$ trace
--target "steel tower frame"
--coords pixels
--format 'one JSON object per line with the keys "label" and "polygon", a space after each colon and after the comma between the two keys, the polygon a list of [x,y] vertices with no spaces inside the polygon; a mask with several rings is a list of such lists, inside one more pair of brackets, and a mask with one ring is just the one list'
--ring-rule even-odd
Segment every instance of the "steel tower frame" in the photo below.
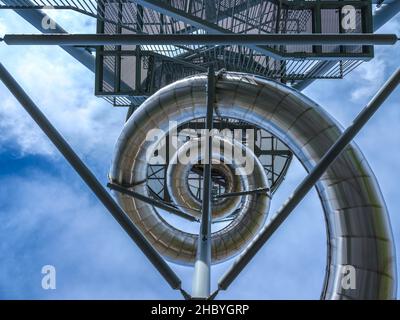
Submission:
{"label": "steel tower frame", "polygon": [[[214,299],[220,290],[226,290],[233,281],[285,220],[321,177],[326,170],[365,125],[400,83],[400,68],[393,74],[327,152],[321,160],[300,184],[285,204],[276,214],[269,224],[264,227],[251,244],[219,281],[216,292],[210,293],[210,271],[211,263],[210,246],[211,220],[210,216],[211,204],[211,165],[205,165],[203,172],[204,181],[202,214],[200,224],[200,236],[193,283],[193,291],[191,295],[182,288],[180,279],[120,207],[49,121],[2,64],[0,64],[0,78],[6,86],[88,186],[143,252],[173,289],[180,291],[185,299],[195,298],[204,299]],[[367,52],[371,54],[372,45],[393,45],[399,40],[397,35],[380,35],[369,32],[357,34],[329,34],[308,34],[262,34],[256,35],[226,34],[222,37],[217,34],[176,34],[172,35],[126,34],[69,35],[57,24],[56,31],[50,34],[32,35],[5,35],[2,40],[8,45],[58,45],[91,70],[99,72],[99,61],[95,61],[89,48],[94,46],[123,45],[193,46],[197,47],[201,44],[209,46],[240,44],[276,56],[282,46],[306,43],[314,48],[329,44],[340,46],[355,44],[368,47]],[[160,1],[150,0],[138,0],[137,4],[159,11],[176,19],[188,20],[196,29],[203,28],[209,33],[212,27],[195,15],[184,14],[183,10],[179,9]],[[2,7],[15,10],[28,21],[40,29],[39,22],[45,15],[38,10],[44,7],[36,2],[24,1],[22,6],[16,2],[2,0]],[[210,130],[214,124],[213,105],[215,90],[215,81],[214,63],[208,63],[207,68],[203,66],[196,67],[197,71],[208,70],[207,99],[207,112],[205,127]],[[399,2],[386,1],[384,10],[374,27],[379,27],[387,21],[400,9]],[[130,192],[131,196],[147,202],[156,207],[184,216],[182,212],[155,199]],[[104,67],[101,80],[112,83],[115,79],[115,72]],[[126,193],[130,191],[122,186],[108,184],[111,189]],[[88,10],[72,6],[59,7],[76,10],[89,15]],[[300,82],[293,84],[303,88],[311,82]],[[211,10],[205,5],[205,17],[210,18]],[[261,49],[267,45],[277,46],[278,50]],[[281,0],[278,4],[293,5],[293,1]],[[327,61],[331,63],[336,59],[332,54]],[[131,107],[137,107],[137,100],[133,99]],[[321,64],[326,67],[327,63],[318,61],[316,65]],[[211,136],[207,146],[210,153]],[[361,1],[365,4],[371,5],[371,1]],[[355,1],[340,1],[347,4]],[[84,48],[73,47],[82,44]],[[251,190],[250,192],[260,192],[260,190]],[[300,1],[303,9],[305,3]],[[315,57],[313,49],[311,58]],[[301,81],[313,80],[305,78]]]}

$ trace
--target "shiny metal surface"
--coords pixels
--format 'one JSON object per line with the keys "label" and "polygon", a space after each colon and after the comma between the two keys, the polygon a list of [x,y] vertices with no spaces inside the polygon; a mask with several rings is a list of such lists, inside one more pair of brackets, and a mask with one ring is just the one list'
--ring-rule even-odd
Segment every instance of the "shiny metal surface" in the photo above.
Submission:
{"label": "shiny metal surface", "polygon": [[[374,175],[364,157],[354,143],[346,148],[342,154],[331,166],[316,186],[326,219],[328,250],[326,278],[321,297],[327,299],[390,299],[395,297],[396,285],[395,263],[393,243],[386,207]],[[281,84],[246,74],[230,73],[222,73],[217,84],[215,113],[219,116],[244,120],[270,132],[287,144],[309,172],[339,136],[341,132],[339,125],[318,105],[300,93]],[[149,147],[150,142],[145,142],[146,132],[156,127],[166,130],[170,119],[182,123],[205,115],[205,92],[206,76],[200,75],[181,80],[162,89],[147,100],[133,115],[124,128],[118,142],[110,175],[111,179],[117,183],[132,184],[146,178],[145,150]],[[160,253],[175,261],[192,263],[196,249],[196,236],[184,233],[175,229],[157,216],[152,207],[125,196],[118,195],[118,201]],[[221,244],[222,230],[213,235],[213,262],[227,259],[243,247],[247,242],[239,242],[240,248],[235,240]],[[345,265],[355,266],[357,277],[355,290],[344,290],[341,285],[342,271]],[[268,206],[268,202],[263,195],[254,195],[255,199],[249,202],[250,207],[265,202],[265,212],[248,210],[258,218],[257,224],[262,222]],[[235,227],[244,233],[258,230],[258,226],[242,223]],[[134,186],[133,191],[147,194],[147,189],[144,184]],[[247,220],[253,222],[253,218]]]}
{"label": "shiny metal surface", "polygon": [[[201,202],[193,194],[188,187],[187,179],[192,166],[186,165],[177,159],[183,159],[182,155],[184,155],[198,143],[195,138],[184,144],[176,153],[172,159],[172,164],[168,165],[167,176],[167,187],[170,195],[174,203],[181,207],[183,212],[190,214],[196,217],[200,217],[201,213]],[[238,150],[243,151],[247,155],[253,154],[250,150],[236,141],[232,142],[220,136],[214,136],[213,139],[211,159],[213,169],[216,170],[225,177],[226,186],[225,187],[225,193],[236,192],[248,190],[249,181],[244,171],[231,154],[224,152],[225,148],[229,150]],[[238,208],[241,197],[233,197],[218,200],[213,202],[212,213],[213,218],[224,217],[232,213]],[[259,185],[267,186],[267,180],[266,175],[259,162],[257,161],[254,176],[259,175],[260,179]],[[187,162],[196,163],[202,159],[201,154],[193,154]],[[201,143],[205,143],[204,139]]]}

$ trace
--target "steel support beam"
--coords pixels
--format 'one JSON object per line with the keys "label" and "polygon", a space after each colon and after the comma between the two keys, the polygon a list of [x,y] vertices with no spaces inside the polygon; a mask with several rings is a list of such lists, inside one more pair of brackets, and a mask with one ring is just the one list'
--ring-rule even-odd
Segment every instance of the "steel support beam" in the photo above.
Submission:
{"label": "steel support beam", "polygon": [[187,296],[186,292],[181,289],[181,280],[152,246],[138,229],[127,215],[120,207],[113,198],[101,184],[94,175],[78,156],[61,135],[40,110],[0,62],[0,79],[15,97],[50,140],[101,202],[130,237],[137,245],[173,289],[180,290],[185,297]]}
{"label": "steel support beam", "polygon": [[307,193],[311,190],[324,173],[369,120],[398,85],[400,81],[400,67],[388,80],[356,118],[353,122],[343,133],[339,138],[330,148],[320,161],[296,189],[290,198],[286,201],[284,205],[254,239],[250,245],[239,257],[228,271],[223,275],[218,284],[219,290],[226,290],[232,282],[240,273],[273,234],[302,200]]}
{"label": "steel support beam", "polygon": [[215,0],[204,0],[205,6],[205,17],[207,21],[211,22],[216,23],[216,19],[217,17],[216,13],[217,7],[216,9],[216,4]]}
{"label": "steel support beam", "polygon": [[[55,23],[53,28],[44,28],[43,23],[47,17],[45,13],[38,9],[20,9],[14,8],[14,11],[25,20],[38,30],[43,33],[58,33],[65,34],[68,32],[59,25],[60,24]],[[61,48],[77,60],[82,63],[85,67],[94,72],[95,70],[95,59],[93,55],[87,50],[83,48],[76,48],[67,46]],[[15,4],[15,0],[1,0],[6,5],[11,5]],[[22,3],[28,6],[35,6],[35,4],[28,0],[23,0]]]}
{"label": "steel support beam", "polygon": [[268,188],[260,188],[252,190],[238,192],[226,193],[219,195],[215,196],[214,198],[218,199],[219,198],[235,197],[245,195],[256,194],[260,194],[260,193],[269,195],[268,194],[268,192],[271,190]]}
{"label": "steel support beam", "polygon": [[203,173],[203,190],[202,213],[199,237],[193,278],[192,291],[192,297],[196,299],[206,299],[210,296],[211,280],[211,217],[212,213],[211,178],[211,171],[212,161],[211,157],[212,153],[212,136],[211,132],[213,128],[213,111],[215,100],[215,75],[213,66],[210,66],[208,71],[207,94],[206,130],[206,145],[205,152],[206,156]]}
{"label": "steel support beam", "polygon": [[195,221],[199,222],[199,219],[198,219],[179,210],[174,207],[173,207],[155,199],[150,198],[145,196],[141,194],[128,189],[120,185],[113,183],[108,183],[107,185],[110,189],[135,198],[141,201],[149,204],[153,206],[166,211],[170,213],[174,214],[183,218],[190,221]]}
{"label": "steel support beam", "polygon": [[6,34],[2,40],[8,45],[52,45],[75,46],[129,45],[231,45],[318,45],[326,44],[333,45],[393,45],[399,40],[396,34],[361,34],[349,33],[347,34],[244,34],[224,34],[226,35],[212,34],[205,35],[199,34],[156,34],[152,35],[136,34]]}

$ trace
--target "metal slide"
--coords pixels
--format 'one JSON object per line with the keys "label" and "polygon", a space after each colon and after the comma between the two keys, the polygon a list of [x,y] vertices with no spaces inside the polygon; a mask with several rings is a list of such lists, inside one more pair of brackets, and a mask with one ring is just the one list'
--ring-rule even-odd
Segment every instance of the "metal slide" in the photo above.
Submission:
{"label": "metal slide", "polygon": [[[326,219],[328,250],[326,281],[322,294],[324,299],[395,299],[396,281],[393,241],[386,207],[376,180],[366,160],[356,145],[352,142],[329,168],[316,185]],[[216,86],[215,113],[221,117],[245,121],[270,132],[287,144],[308,172],[312,169],[342,133],[342,129],[322,108],[299,92],[276,82],[246,74],[225,72],[221,74]],[[134,191],[147,194],[146,184],[136,184],[145,179],[147,167],[146,153],[157,147],[162,137],[153,141],[146,141],[146,134],[153,128],[167,129],[170,120],[180,124],[199,118],[204,118],[206,113],[204,88],[208,79],[203,74],[178,81],[160,90],[146,101],[131,117],[123,129],[117,144],[110,176],[112,181],[122,185],[131,185]],[[185,264],[193,264],[195,260],[198,235],[182,231],[168,223],[152,206],[121,194],[117,194],[117,199],[122,207],[160,254],[172,261]],[[244,202],[236,202],[236,206],[242,211],[230,225],[212,233],[212,262],[216,263],[234,255],[248,244],[259,228],[268,204],[268,198],[262,194],[241,195]],[[184,173],[170,165],[169,188],[181,198],[171,197],[179,205],[195,202],[184,180]],[[358,275],[356,290],[344,291],[341,285],[342,269],[346,265],[355,266]],[[255,171],[238,184],[240,190],[249,190],[249,186],[256,188],[266,182],[259,170],[257,159],[253,159]],[[229,189],[239,188],[231,179],[225,179]],[[220,154],[213,154],[217,159]],[[228,166],[223,170],[230,171]]]}

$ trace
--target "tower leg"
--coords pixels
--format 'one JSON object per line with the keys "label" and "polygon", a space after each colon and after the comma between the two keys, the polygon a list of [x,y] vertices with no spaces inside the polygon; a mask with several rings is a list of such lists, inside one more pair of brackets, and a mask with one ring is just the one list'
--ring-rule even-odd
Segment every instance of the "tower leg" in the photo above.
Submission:
{"label": "tower leg", "polygon": [[211,271],[211,165],[212,143],[212,137],[211,132],[213,128],[213,109],[215,98],[215,76],[213,67],[211,65],[208,70],[207,97],[207,110],[205,127],[207,132],[206,151],[206,158],[204,162],[203,183],[203,192],[202,213],[201,222],[194,272],[192,288],[192,297],[196,299],[207,299],[210,295]]}
{"label": "tower leg", "polygon": [[15,97],[50,140],[78,174],[99,200],[126,232],[173,289],[180,290],[186,299],[187,294],[181,287],[181,280],[149,242],[128,216],[116,202],[113,198],[101,184],[94,175],[78,156],[66,141],[40,110],[0,62],[0,79]]}

